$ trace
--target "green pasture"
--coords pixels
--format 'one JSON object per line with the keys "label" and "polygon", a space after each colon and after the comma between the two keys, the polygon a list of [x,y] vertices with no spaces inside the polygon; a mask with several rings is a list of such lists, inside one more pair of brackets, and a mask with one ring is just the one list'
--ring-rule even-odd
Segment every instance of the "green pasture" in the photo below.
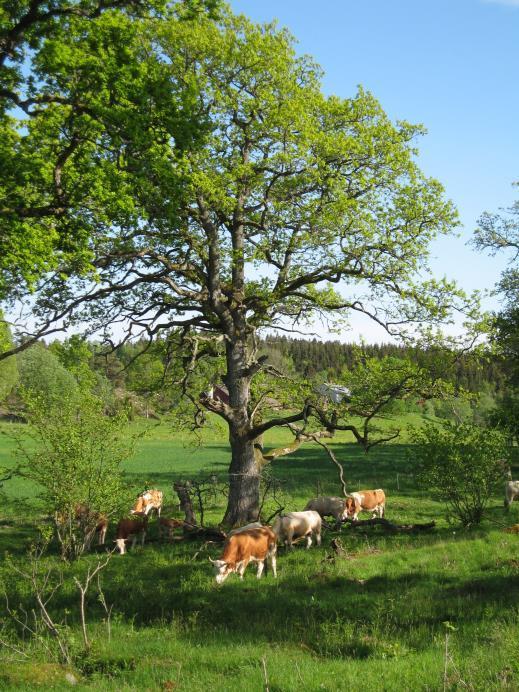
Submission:
{"label": "green pasture", "polygon": [[[216,587],[208,558],[217,556],[221,547],[193,542],[159,544],[152,524],[149,543],[123,557],[114,555],[101,580],[107,604],[113,605],[109,639],[105,613],[93,589],[88,602],[87,619],[93,646],[88,655],[82,654],[76,590],[70,577],[51,603],[52,614],[70,627],[75,665],[68,671],[45,653],[37,642],[23,641],[6,612],[4,595],[17,613],[30,612],[34,602],[26,584],[13,572],[12,563],[22,568],[27,562],[26,552],[44,512],[36,503],[37,489],[14,479],[5,484],[0,523],[0,689],[70,689],[65,673],[73,673],[79,690],[212,690],[269,691],[344,690],[361,685],[364,690],[519,690],[519,535],[502,532],[503,527],[519,522],[519,502],[507,516],[497,494],[483,525],[467,532],[446,520],[444,507],[415,485],[412,449],[405,436],[397,443],[375,448],[367,455],[340,434],[332,443],[336,456],[343,462],[349,489],[383,486],[388,497],[386,517],[398,523],[438,522],[431,532],[390,534],[378,529],[326,531],[321,548],[278,550],[278,580],[269,573],[259,582],[250,566],[242,583],[232,575],[222,587]],[[148,483],[166,492],[168,516],[179,516],[171,484],[180,479],[225,475],[229,454],[223,431],[213,428],[197,446],[189,435],[164,424],[149,431],[126,466],[128,481],[140,489]],[[340,494],[336,470],[320,447],[308,445],[271,465],[278,499],[287,510],[300,509],[316,492]],[[216,524],[222,515],[226,498],[217,494],[208,496],[206,522]],[[0,467],[11,464],[12,441],[0,436]],[[94,554],[81,559],[70,569],[80,577],[96,558]],[[285,432],[278,432],[265,440],[266,448],[287,442]],[[339,536],[346,551],[337,557],[329,544]],[[45,562],[56,570],[62,566],[53,554]]]}

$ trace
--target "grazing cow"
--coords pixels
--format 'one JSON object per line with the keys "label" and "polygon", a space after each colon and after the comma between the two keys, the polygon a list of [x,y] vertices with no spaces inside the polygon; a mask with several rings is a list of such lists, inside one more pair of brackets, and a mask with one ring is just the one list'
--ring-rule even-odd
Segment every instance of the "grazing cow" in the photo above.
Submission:
{"label": "grazing cow", "polygon": [[131,512],[131,514],[139,514],[143,513],[146,517],[153,509],[155,509],[160,520],[160,516],[163,500],[163,492],[159,490],[153,489],[145,491],[139,495]]}
{"label": "grazing cow", "polygon": [[133,518],[123,518],[118,522],[115,542],[121,555],[126,553],[126,540],[132,538],[132,548],[134,548],[139,534],[141,538],[141,544],[143,547],[146,534],[148,519],[147,515],[141,512],[140,516]]}
{"label": "grazing cow", "polygon": [[184,521],[175,519],[161,518],[159,520],[159,526],[158,530],[159,534],[159,540],[166,533],[168,540],[173,540],[173,535],[174,529],[184,526]]}
{"label": "grazing cow", "polygon": [[238,573],[241,580],[249,561],[258,562],[257,579],[261,577],[265,562],[268,558],[274,577],[276,577],[276,557],[277,545],[276,536],[270,527],[264,526],[262,527],[245,530],[235,533],[227,538],[220,559],[216,560],[209,558],[214,567],[217,583],[221,585],[232,572]]}
{"label": "grazing cow", "polygon": [[504,505],[507,510],[509,509],[510,505],[516,497],[519,497],[519,480],[508,480],[505,485],[505,496]]}
{"label": "grazing cow", "polygon": [[318,497],[309,501],[305,507],[305,511],[312,510],[318,512],[321,517],[332,516],[339,525],[347,516],[345,507],[346,503],[345,498],[333,497]]}
{"label": "grazing cow", "polygon": [[278,516],[273,526],[273,530],[280,542],[286,545],[290,549],[292,549],[294,538],[306,537],[306,548],[310,547],[312,543],[312,536],[315,537],[317,544],[321,545],[321,532],[322,522],[321,517],[317,511],[310,510],[298,512],[291,512],[282,516]]}
{"label": "grazing cow", "polygon": [[383,518],[385,511],[385,493],[381,488],[374,490],[364,490],[352,493],[346,500],[346,512],[348,517],[354,521],[358,521],[358,515],[362,510],[372,512],[372,518],[376,516]]}

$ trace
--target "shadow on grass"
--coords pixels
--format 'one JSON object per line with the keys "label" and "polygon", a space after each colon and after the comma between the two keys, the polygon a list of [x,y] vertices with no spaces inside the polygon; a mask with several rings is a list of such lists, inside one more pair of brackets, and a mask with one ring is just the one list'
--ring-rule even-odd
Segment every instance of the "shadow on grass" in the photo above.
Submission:
{"label": "shadow on grass", "polygon": [[[369,637],[394,638],[415,649],[428,648],[434,633],[443,632],[444,621],[454,622],[459,629],[487,627],[489,620],[498,621],[516,610],[519,594],[519,568],[515,563],[494,565],[489,573],[479,572],[470,578],[443,573],[437,564],[431,571],[414,566],[398,574],[380,573],[365,579],[354,578],[348,569],[346,575],[324,560],[325,551],[296,549],[291,555],[280,554],[278,560],[279,577],[276,581],[270,573],[259,582],[255,577],[255,570],[249,566],[243,583],[233,575],[220,588],[215,584],[211,566],[205,558],[193,561],[192,556],[199,546],[191,543],[133,550],[126,556],[115,556],[103,576],[103,588],[107,602],[114,605],[114,613],[118,621],[131,623],[135,627],[169,624],[196,645],[213,641],[251,643],[263,641],[281,645],[306,645],[319,655],[363,657],[370,654]],[[77,621],[78,594],[71,588],[58,594],[51,605],[58,619],[67,611],[69,622]],[[12,604],[22,604],[27,611],[33,606],[22,584],[7,581],[4,585]],[[88,619],[91,624],[102,621],[104,614],[93,592],[88,603]],[[87,568],[83,561],[72,568],[80,572]],[[365,646],[358,643],[360,635],[365,636]],[[211,555],[217,555],[218,547],[211,547]]]}

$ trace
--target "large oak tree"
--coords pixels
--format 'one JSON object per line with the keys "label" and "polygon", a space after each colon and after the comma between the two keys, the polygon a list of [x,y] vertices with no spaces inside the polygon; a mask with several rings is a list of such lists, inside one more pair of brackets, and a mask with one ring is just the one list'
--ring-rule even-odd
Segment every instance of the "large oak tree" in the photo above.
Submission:
{"label": "large oak tree", "polygon": [[[186,392],[200,357],[223,354],[223,378],[229,393],[228,402],[205,393],[194,402],[226,420],[232,455],[229,471],[230,490],[225,520],[229,525],[257,518],[260,474],[255,442],[271,427],[304,421],[312,410],[309,399],[291,415],[260,416],[253,383],[268,374],[269,364],[257,356],[257,330],[311,322],[316,316],[340,321],[352,311],[364,313],[393,333],[402,333],[418,324],[442,322],[456,303],[463,308],[464,298],[449,281],[432,279],[427,264],[429,242],[456,225],[456,214],[437,181],[423,176],[416,164],[415,140],[423,128],[404,122],[392,123],[374,97],[362,89],[349,99],[323,95],[318,66],[309,58],[296,56],[291,35],[271,25],[259,26],[226,12],[217,23],[202,17],[188,23],[169,19],[141,21],[137,31],[130,18],[104,23],[86,35],[72,18],[63,34],[47,41],[40,51],[40,75],[47,95],[59,94],[52,107],[32,116],[29,133],[20,135],[29,156],[38,156],[37,169],[54,178],[57,170],[45,170],[47,156],[57,148],[66,154],[59,170],[59,193],[69,201],[65,217],[74,237],[78,227],[84,231],[88,267],[77,267],[63,254],[63,265],[40,286],[34,310],[37,319],[88,323],[91,330],[111,330],[119,322],[126,330],[124,337],[174,334],[178,344],[191,348],[182,380]],[[70,101],[91,104],[80,113],[70,108]],[[187,113],[196,127],[196,138],[186,125]]]}

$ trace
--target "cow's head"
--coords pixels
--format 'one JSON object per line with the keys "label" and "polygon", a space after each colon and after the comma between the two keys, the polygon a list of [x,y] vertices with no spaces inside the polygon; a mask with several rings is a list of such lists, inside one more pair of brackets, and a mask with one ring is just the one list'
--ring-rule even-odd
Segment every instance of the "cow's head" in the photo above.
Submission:
{"label": "cow's head", "polygon": [[343,514],[343,518],[353,517],[356,511],[357,507],[356,500],[352,497],[348,497],[345,501],[345,505]]}
{"label": "cow's head", "polygon": [[345,521],[348,517],[348,509],[347,500],[344,500],[342,506],[342,511],[340,515],[340,519],[341,521]]}
{"label": "cow's head", "polygon": [[114,542],[121,555],[125,554],[126,552],[126,542],[124,538],[118,538],[120,539],[115,539]]}
{"label": "cow's head", "polygon": [[212,560],[210,557],[209,559],[213,566],[215,572],[216,580],[217,584],[222,584],[227,578],[235,569],[230,566],[226,561],[218,559],[219,560]]}

